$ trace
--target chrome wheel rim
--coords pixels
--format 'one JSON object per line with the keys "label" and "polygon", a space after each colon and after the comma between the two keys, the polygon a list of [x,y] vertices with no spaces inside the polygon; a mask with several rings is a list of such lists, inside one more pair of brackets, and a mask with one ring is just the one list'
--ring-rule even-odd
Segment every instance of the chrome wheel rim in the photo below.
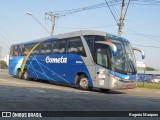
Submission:
{"label": "chrome wheel rim", "polygon": [[26,71],[24,74],[24,79],[28,79],[28,73]]}
{"label": "chrome wheel rim", "polygon": [[83,88],[88,88],[88,79],[86,78],[82,78],[80,81],[80,86]]}
{"label": "chrome wheel rim", "polygon": [[21,75],[21,71],[18,71],[18,78],[21,78],[22,74]]}

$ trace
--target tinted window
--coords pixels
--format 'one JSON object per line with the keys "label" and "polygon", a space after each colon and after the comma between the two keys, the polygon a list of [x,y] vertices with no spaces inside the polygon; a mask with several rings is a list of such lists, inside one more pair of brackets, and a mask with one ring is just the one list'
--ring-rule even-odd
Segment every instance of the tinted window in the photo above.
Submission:
{"label": "tinted window", "polygon": [[41,44],[41,48],[40,53],[43,54],[50,54],[52,51],[52,43],[50,42],[45,42]]}
{"label": "tinted window", "polygon": [[29,53],[31,46],[32,45],[26,44],[28,45],[24,45],[23,52],[24,50],[23,55],[27,55]]}
{"label": "tinted window", "polygon": [[21,56],[21,46],[17,45],[16,47],[15,45],[15,50],[14,55],[17,56]]}
{"label": "tinted window", "polygon": [[10,56],[14,56],[15,48],[16,47],[12,46],[10,48]]}
{"label": "tinted window", "polygon": [[27,55],[30,49],[30,45],[18,45],[16,46],[12,46],[10,52],[10,56],[23,56]]}
{"label": "tinted window", "polygon": [[[37,47],[33,50],[32,54],[39,54],[39,49],[40,47],[39,46]],[[30,45],[30,50],[34,47],[37,43],[33,44]]]}
{"label": "tinted window", "polygon": [[80,37],[75,37],[77,38],[72,38],[68,40],[68,48],[67,46],[68,50],[67,49],[68,53],[78,54],[82,56],[86,56],[84,48],[81,40]]}
{"label": "tinted window", "polygon": [[93,52],[94,48],[94,46],[95,36],[86,36],[85,38],[89,47],[90,51]]}
{"label": "tinted window", "polygon": [[95,41],[104,41],[105,39],[105,37],[103,36],[89,35],[84,37],[86,38],[85,39],[88,45],[92,55],[93,56],[95,44]]}
{"label": "tinted window", "polygon": [[105,48],[98,48],[97,51],[97,64],[99,64],[100,65],[108,68],[108,62],[107,53],[107,49]]}
{"label": "tinted window", "polygon": [[112,61],[112,56],[111,58],[112,55],[111,54],[110,47],[108,45],[96,43],[95,46],[95,56],[93,58],[96,63],[102,66],[107,68],[112,69],[112,63],[111,65]]}
{"label": "tinted window", "polygon": [[66,49],[66,40],[61,40],[57,41],[53,41],[53,53],[65,53]]}

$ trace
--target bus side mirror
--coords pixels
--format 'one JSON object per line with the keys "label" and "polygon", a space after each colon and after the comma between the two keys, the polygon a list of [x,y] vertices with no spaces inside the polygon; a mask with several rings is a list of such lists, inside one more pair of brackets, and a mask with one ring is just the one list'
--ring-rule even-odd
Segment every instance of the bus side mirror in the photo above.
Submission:
{"label": "bus side mirror", "polygon": [[138,51],[142,53],[142,59],[146,58],[145,57],[145,55],[144,51],[138,48],[134,48],[132,49]]}
{"label": "bus side mirror", "polygon": [[110,42],[102,41],[96,41],[96,43],[104,44],[108,45],[111,49],[113,56],[116,56],[117,50],[117,49],[116,45]]}
{"label": "bus side mirror", "polygon": [[107,43],[110,47],[112,51],[113,56],[116,56],[117,52],[117,48],[115,44],[108,42]]}

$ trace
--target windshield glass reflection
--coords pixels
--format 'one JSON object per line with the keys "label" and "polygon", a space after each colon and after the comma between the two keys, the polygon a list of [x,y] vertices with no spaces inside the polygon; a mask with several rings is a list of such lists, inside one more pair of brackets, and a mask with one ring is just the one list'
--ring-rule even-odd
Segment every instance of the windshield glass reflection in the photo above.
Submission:
{"label": "windshield glass reflection", "polygon": [[113,65],[115,69],[123,72],[130,73],[134,73],[136,70],[135,59],[133,51],[129,43],[125,42],[118,41],[116,40],[112,40],[112,44],[113,43],[115,44],[117,48],[117,52],[116,56],[113,56]]}

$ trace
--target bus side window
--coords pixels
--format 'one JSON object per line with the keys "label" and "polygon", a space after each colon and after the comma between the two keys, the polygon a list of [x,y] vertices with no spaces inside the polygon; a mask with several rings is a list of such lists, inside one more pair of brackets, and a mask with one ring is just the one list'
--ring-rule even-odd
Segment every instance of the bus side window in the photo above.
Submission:
{"label": "bus side window", "polygon": [[83,44],[80,38],[81,37],[75,37],[77,38],[72,38],[68,40],[68,48],[67,46],[68,50],[67,49],[68,53],[77,54],[81,55],[82,56],[86,57],[86,54],[84,49]]}
{"label": "bus side window", "polygon": [[59,46],[58,41],[53,41],[53,53],[58,54],[56,53],[60,53],[59,48]]}
{"label": "bus side window", "polygon": [[62,40],[60,41],[53,41],[53,53],[56,53],[54,54],[59,53],[65,53],[66,49],[66,40]]}
{"label": "bus side window", "polygon": [[15,48],[16,47],[12,46],[10,48],[10,56],[14,56],[15,52]]}
{"label": "bus side window", "polygon": [[41,44],[41,46],[40,53],[43,54],[50,54],[52,51],[52,46],[51,42],[45,42]]}
{"label": "bus side window", "polygon": [[107,50],[103,48],[99,48],[98,50],[97,48],[97,64],[99,64],[100,65],[108,68],[108,63]]}
{"label": "bus side window", "polygon": [[60,53],[65,53],[66,49],[66,40],[61,40],[63,41],[59,41],[59,47]]}
{"label": "bus side window", "polygon": [[22,49],[24,51],[23,54],[24,56],[28,54],[30,50],[30,45],[28,44],[26,45],[24,45],[24,50]]}
{"label": "bus side window", "polygon": [[15,45],[14,55],[17,56],[21,56],[21,46],[17,45],[16,47]]}
{"label": "bus side window", "polygon": [[[33,50],[31,54],[33,55],[34,53],[35,55],[39,54],[39,49],[40,47],[39,46],[37,47]],[[32,43],[34,44],[29,44],[30,48],[29,51],[38,43]]]}
{"label": "bus side window", "polygon": [[24,56],[25,56],[25,48],[23,44],[21,47],[21,55]]}
{"label": "bus side window", "polygon": [[[35,55],[39,54],[40,48],[39,50],[40,46],[38,46],[33,50],[32,54],[36,54]],[[37,44],[37,43],[36,42],[36,44]],[[34,46],[33,45],[33,47],[34,47]]]}
{"label": "bus side window", "polygon": [[94,48],[95,36],[85,36],[85,39],[88,45],[91,52],[92,54],[94,50]]}

